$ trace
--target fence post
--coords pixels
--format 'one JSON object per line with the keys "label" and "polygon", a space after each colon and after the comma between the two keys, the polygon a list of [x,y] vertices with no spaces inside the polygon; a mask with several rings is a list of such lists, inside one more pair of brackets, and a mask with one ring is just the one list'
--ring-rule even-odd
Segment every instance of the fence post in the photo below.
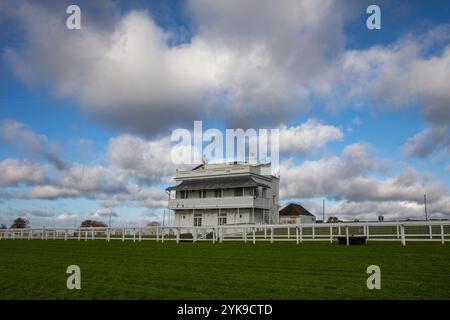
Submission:
{"label": "fence post", "polygon": [[348,227],[346,224],[345,228],[346,236],[346,244],[348,247],[349,243],[349,236]]}
{"label": "fence post", "polygon": [[397,235],[397,239],[401,238],[400,237],[399,227],[397,224],[396,229]]}
{"label": "fence post", "polygon": [[253,244],[257,243],[256,242],[255,233],[255,227],[252,228],[253,234]]}
{"label": "fence post", "polygon": [[264,239],[267,239],[267,228],[268,227],[264,226]]}
{"label": "fence post", "polygon": [[220,243],[224,242],[223,241],[224,235],[224,230],[222,226],[219,230],[220,232],[220,237],[219,235]]}
{"label": "fence post", "polygon": [[85,241],[89,240],[88,239],[88,230],[85,230]]}
{"label": "fence post", "polygon": [[296,226],[296,243],[299,244],[299,228],[300,227]]}
{"label": "fence post", "polygon": [[65,236],[64,240],[66,241],[67,239],[67,235],[68,231],[69,230],[65,229]]}
{"label": "fence post", "polygon": [[246,244],[247,241],[247,229],[245,226],[243,229],[243,239]]}
{"label": "fence post", "polygon": [[91,231],[91,240],[94,240],[95,238],[95,232],[93,228]]}
{"label": "fence post", "polygon": [[271,227],[271,243],[273,243],[273,227]]}
{"label": "fence post", "polygon": [[331,226],[329,227],[330,233],[330,243],[333,243],[333,227]]}
{"label": "fence post", "polygon": [[366,235],[368,241],[370,238],[370,227],[368,224],[366,227]]}
{"label": "fence post", "polygon": [[287,238],[290,239],[290,228],[288,225],[287,230]]}
{"label": "fence post", "polygon": [[156,241],[159,242],[159,227],[156,227]]}
{"label": "fence post", "polygon": [[316,227],[312,226],[312,238],[314,241],[315,237],[315,228]]}
{"label": "fence post", "polygon": [[440,227],[441,237],[441,243],[443,244],[445,243],[444,228],[444,227],[441,223]]}
{"label": "fence post", "polygon": [[212,242],[214,245],[216,238],[216,228],[213,227],[212,232]]}
{"label": "fence post", "polygon": [[300,243],[304,242],[303,241],[303,231],[302,226],[299,226],[300,239]]}
{"label": "fence post", "polygon": [[180,239],[179,235],[180,237],[180,232],[179,228],[176,228],[176,243],[179,243],[179,237]]}
{"label": "fence post", "polygon": [[81,238],[81,231],[78,227],[78,239],[80,242]]}
{"label": "fence post", "polygon": [[133,242],[137,241],[136,240],[136,228],[134,228],[133,231]]}
{"label": "fence post", "polygon": [[429,224],[429,237],[431,240],[433,236],[432,233],[432,226],[433,225]]}
{"label": "fence post", "polygon": [[162,230],[161,237],[161,242],[164,243],[164,228],[162,228],[161,232]]}
{"label": "fence post", "polygon": [[122,231],[122,242],[126,241],[125,240],[125,228],[123,228]]}
{"label": "fence post", "polygon": [[406,244],[405,229],[403,223],[400,227],[401,233],[401,242],[404,247]]}
{"label": "fence post", "polygon": [[111,241],[110,240],[110,228],[107,228],[107,235],[106,233],[107,242]]}

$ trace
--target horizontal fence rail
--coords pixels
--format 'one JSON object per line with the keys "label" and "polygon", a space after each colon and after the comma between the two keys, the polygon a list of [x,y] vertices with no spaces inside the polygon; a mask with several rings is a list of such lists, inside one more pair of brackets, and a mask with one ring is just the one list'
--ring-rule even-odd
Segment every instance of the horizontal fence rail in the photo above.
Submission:
{"label": "horizontal fence rail", "polygon": [[352,238],[362,238],[366,241],[397,241],[404,245],[408,242],[416,241],[439,242],[443,244],[450,239],[450,221],[410,221],[406,222],[370,222],[298,224],[261,224],[223,225],[192,227],[162,226],[114,228],[101,227],[59,228],[35,228],[13,229],[0,229],[0,240],[28,239],[53,240],[61,239],[66,240],[73,239],[81,241],[96,240],[102,239],[108,241],[114,240],[127,241],[137,241],[152,240],[156,241],[197,242],[202,241],[216,243],[221,243],[225,241],[237,241],[255,243],[259,241],[277,242],[282,241],[292,241],[298,244],[307,241],[321,241],[333,243],[338,240],[350,245]]}

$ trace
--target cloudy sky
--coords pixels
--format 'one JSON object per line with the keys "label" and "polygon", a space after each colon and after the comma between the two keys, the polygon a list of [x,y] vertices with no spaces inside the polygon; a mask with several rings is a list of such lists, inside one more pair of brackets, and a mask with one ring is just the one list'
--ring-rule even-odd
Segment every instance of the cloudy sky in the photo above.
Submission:
{"label": "cloudy sky", "polygon": [[[348,219],[373,219],[424,218],[423,195],[427,195],[430,218],[450,218],[450,6],[447,1],[335,1],[323,0],[266,1],[262,0],[228,1],[16,1],[0,1],[0,222],[9,225],[15,217],[26,216],[33,226],[75,226],[87,217],[107,221],[112,215],[113,225],[145,225],[148,221],[161,220],[168,199],[163,189],[172,183],[176,167],[171,160],[171,132],[177,128],[193,129],[193,120],[203,120],[203,128],[280,128],[280,194],[283,201],[300,201],[313,212],[321,214],[322,199],[326,200],[326,214]],[[368,30],[366,8],[375,2],[381,7],[382,30]],[[66,8],[75,2],[81,9],[81,30],[68,30]]]}

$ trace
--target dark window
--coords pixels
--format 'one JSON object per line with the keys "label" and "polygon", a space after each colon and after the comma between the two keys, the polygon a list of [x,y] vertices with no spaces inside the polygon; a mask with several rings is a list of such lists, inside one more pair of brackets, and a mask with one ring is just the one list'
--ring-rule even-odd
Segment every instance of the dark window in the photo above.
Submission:
{"label": "dark window", "polygon": [[243,188],[235,188],[234,191],[234,196],[238,197],[239,196],[243,196]]}
{"label": "dark window", "polygon": [[221,189],[217,189],[215,190],[214,191],[215,197],[221,197],[222,195],[222,190]]}

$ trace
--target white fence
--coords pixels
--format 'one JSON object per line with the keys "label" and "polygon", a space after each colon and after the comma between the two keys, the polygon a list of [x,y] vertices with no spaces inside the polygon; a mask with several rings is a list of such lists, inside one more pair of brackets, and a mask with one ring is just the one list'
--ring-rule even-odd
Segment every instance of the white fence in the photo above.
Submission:
{"label": "white fence", "polygon": [[349,245],[353,238],[359,238],[363,237],[368,241],[397,241],[404,245],[408,242],[417,241],[445,242],[450,240],[450,221],[416,221],[412,222],[367,222],[302,224],[298,225],[289,224],[273,225],[254,225],[250,224],[242,225],[230,225],[191,227],[157,226],[141,228],[48,228],[0,229],[0,240],[29,239],[52,240],[61,239],[66,240],[73,239],[86,241],[90,240],[101,239],[108,241],[114,240],[141,241],[147,240],[162,241],[191,242],[206,241],[213,242],[236,241],[256,243],[258,241],[292,241],[298,244],[307,241],[324,241],[332,243],[338,240]]}

